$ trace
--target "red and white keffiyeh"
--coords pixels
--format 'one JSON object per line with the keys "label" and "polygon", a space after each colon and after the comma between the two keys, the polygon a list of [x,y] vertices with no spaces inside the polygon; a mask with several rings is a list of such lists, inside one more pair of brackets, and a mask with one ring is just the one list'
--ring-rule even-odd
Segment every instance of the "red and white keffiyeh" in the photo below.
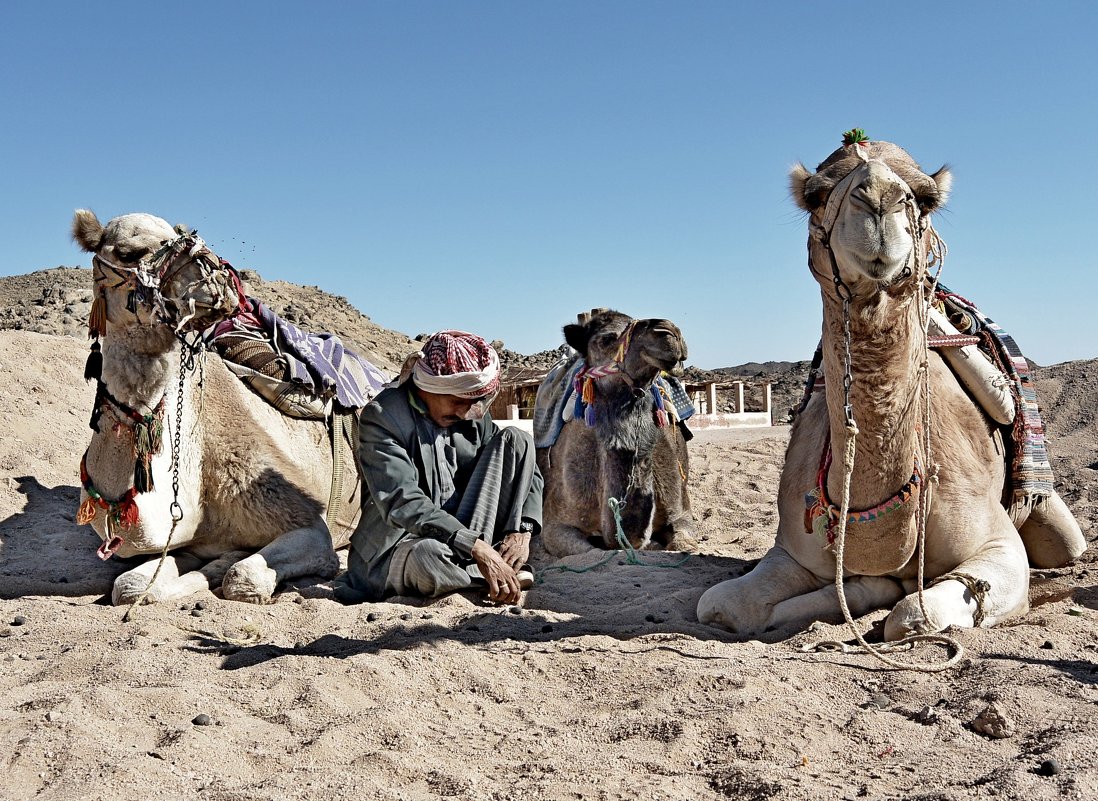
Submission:
{"label": "red and white keffiyeh", "polygon": [[430,393],[468,398],[479,398],[496,393],[499,387],[500,367],[498,354],[482,337],[465,331],[449,330],[435,333],[425,342],[422,351],[408,356],[400,378],[405,379],[409,373],[418,388]]}

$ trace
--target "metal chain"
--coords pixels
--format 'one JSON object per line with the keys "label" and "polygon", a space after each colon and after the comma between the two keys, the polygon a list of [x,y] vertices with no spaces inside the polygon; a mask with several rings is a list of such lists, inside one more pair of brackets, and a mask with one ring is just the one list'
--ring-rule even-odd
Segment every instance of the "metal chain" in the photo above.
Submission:
{"label": "metal chain", "polygon": [[194,369],[194,350],[184,340],[180,339],[181,344],[178,373],[178,385],[175,424],[171,446],[173,499],[169,507],[172,519],[172,523],[160,555],[156,569],[141,594],[124,615],[123,622],[130,622],[136,611],[144,602],[155,583],[166,561],[168,552],[177,526],[185,516],[178,501],[179,493],[179,476],[183,411],[185,396],[185,384],[187,372]]}

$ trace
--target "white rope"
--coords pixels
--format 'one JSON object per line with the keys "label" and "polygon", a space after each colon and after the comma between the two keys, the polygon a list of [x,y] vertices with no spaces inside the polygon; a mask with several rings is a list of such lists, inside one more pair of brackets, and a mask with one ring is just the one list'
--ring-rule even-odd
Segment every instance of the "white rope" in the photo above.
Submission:
{"label": "white rope", "polygon": [[[850,499],[850,486],[855,460],[858,429],[855,421],[851,418],[846,425],[847,440],[843,460],[843,482],[841,507],[835,542],[835,587],[844,619],[859,644],[861,651],[841,642],[823,641],[808,647],[804,650],[839,650],[845,653],[867,652],[890,667],[928,673],[943,671],[957,664],[965,651],[956,639],[944,634],[913,634],[876,648],[867,642],[855,625],[846,598],[844,581],[845,541]],[[923,361],[921,368],[925,404],[923,418],[925,462],[927,466],[927,476],[921,487],[917,512],[918,596],[920,611],[926,624],[929,620],[924,601],[925,544],[930,488],[938,483],[938,467],[931,459],[931,413],[928,340],[929,308],[944,259],[944,244],[927,221],[927,235],[932,240],[928,249],[939,266],[926,299],[918,298],[917,312],[922,330]],[[954,651],[947,660],[925,664],[906,663],[892,659],[887,654],[900,649],[909,650],[918,642],[936,642]],[[917,230],[914,201],[909,200],[908,215],[913,241],[913,258],[916,268],[923,262],[922,233]],[[850,372],[849,321],[844,319],[846,334],[846,372]],[[916,275],[915,279],[922,289],[924,276]],[[848,304],[844,303],[844,316],[848,315]]]}

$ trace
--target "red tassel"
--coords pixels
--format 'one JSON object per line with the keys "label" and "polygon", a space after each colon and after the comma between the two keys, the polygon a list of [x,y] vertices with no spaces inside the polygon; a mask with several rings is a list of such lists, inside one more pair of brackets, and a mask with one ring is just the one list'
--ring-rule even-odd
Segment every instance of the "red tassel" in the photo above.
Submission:
{"label": "red tassel", "polygon": [[122,526],[127,528],[137,524],[139,517],[139,511],[135,500],[132,495],[127,495],[119,505],[119,521]]}

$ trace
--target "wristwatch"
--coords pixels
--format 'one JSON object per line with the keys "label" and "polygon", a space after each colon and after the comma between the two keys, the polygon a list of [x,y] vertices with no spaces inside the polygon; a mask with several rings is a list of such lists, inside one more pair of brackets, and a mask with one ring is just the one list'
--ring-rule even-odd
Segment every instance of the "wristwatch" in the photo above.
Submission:
{"label": "wristwatch", "polygon": [[533,535],[536,525],[533,521],[526,519],[522,519],[519,525],[519,532]]}

